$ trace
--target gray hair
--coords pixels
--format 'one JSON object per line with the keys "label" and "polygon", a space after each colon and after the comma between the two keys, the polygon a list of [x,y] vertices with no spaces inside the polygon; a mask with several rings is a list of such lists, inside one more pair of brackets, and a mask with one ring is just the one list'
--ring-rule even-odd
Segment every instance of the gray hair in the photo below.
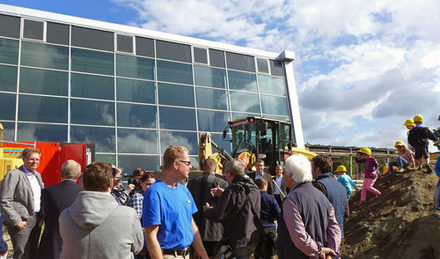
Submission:
{"label": "gray hair", "polygon": [[245,174],[245,165],[243,161],[239,159],[233,159],[235,160],[227,161],[226,163],[223,170],[225,171],[223,172],[230,172],[232,175],[237,176],[244,176]]}
{"label": "gray hair", "polygon": [[313,178],[311,170],[311,164],[309,160],[304,156],[300,154],[296,154],[298,155],[293,155],[288,158],[285,163],[285,176],[290,178],[296,182],[299,183],[312,182]]}
{"label": "gray hair", "polygon": [[76,180],[80,177],[81,173],[81,165],[77,162],[74,160],[68,160],[64,163],[63,164],[61,170],[61,174],[63,178]]}

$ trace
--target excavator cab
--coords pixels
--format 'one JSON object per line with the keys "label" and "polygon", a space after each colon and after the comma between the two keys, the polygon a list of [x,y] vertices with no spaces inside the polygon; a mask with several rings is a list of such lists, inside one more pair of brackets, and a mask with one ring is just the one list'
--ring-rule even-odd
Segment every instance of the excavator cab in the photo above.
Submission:
{"label": "excavator cab", "polygon": [[286,121],[256,117],[249,117],[229,122],[232,138],[232,157],[238,157],[244,160],[249,170],[252,170],[256,160],[259,158],[264,160],[266,167],[270,174],[274,174],[276,165],[283,165],[285,158],[291,155],[292,145],[293,147],[291,125]]}

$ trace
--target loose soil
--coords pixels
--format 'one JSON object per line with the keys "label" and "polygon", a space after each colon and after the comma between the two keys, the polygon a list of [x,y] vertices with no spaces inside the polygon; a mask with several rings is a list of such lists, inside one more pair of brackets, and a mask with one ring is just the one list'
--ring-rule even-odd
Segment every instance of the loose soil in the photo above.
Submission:
{"label": "loose soil", "polygon": [[421,171],[406,171],[401,173],[379,177],[374,187],[383,193],[377,198],[369,192],[367,195],[367,202],[359,206],[357,205],[360,199],[360,190],[351,198],[349,203],[351,216],[345,220],[345,243],[342,253],[342,258],[397,258],[402,259],[433,258],[440,259],[440,214],[434,211],[433,198],[436,185],[439,179],[434,173],[428,174]]}

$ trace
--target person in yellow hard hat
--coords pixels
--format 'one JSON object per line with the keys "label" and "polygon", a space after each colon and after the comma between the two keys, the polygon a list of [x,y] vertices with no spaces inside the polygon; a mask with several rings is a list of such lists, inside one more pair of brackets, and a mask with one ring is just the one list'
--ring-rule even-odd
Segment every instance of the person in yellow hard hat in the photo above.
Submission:
{"label": "person in yellow hard hat", "polygon": [[421,126],[424,120],[423,115],[417,114],[414,118],[414,122],[416,126],[412,128],[409,132],[408,137],[408,143],[414,148],[415,152],[415,164],[420,170],[422,165],[422,157],[426,158],[425,159],[425,164],[422,166],[426,168],[426,173],[432,173],[432,169],[429,164],[429,153],[428,148],[429,144],[429,140],[437,141],[437,138],[429,128]]}
{"label": "person in yellow hard hat", "polygon": [[358,190],[357,186],[355,184],[352,180],[351,177],[346,174],[347,169],[346,168],[344,165],[339,165],[336,170],[335,173],[339,176],[337,179],[337,181],[341,183],[345,188],[347,192],[347,200],[351,197],[352,193],[352,187]]}
{"label": "person in yellow hard hat", "polygon": [[402,140],[398,140],[395,144],[395,148],[397,149],[398,153],[399,156],[397,157],[396,161],[392,161],[388,163],[390,173],[394,173],[393,165],[399,168],[396,172],[402,172],[405,168],[410,167],[411,169],[415,167],[414,154],[412,151],[407,148],[405,144]]}
{"label": "person in yellow hard hat", "polygon": [[363,184],[361,192],[361,199],[358,205],[363,204],[366,200],[366,192],[367,190],[377,196],[381,195],[381,192],[374,188],[373,186],[377,179],[378,175],[378,170],[379,166],[377,160],[372,155],[371,149],[367,147],[362,147],[356,154],[356,162],[363,163],[365,177],[364,178]]}

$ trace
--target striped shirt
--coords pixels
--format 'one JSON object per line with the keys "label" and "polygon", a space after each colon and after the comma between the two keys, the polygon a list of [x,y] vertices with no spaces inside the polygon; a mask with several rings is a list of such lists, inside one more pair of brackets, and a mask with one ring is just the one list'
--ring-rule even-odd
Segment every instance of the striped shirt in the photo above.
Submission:
{"label": "striped shirt", "polygon": [[365,178],[369,178],[373,179],[377,178],[377,173],[374,172],[378,169],[378,163],[376,159],[372,156],[371,156],[363,162],[364,170],[365,174]]}

